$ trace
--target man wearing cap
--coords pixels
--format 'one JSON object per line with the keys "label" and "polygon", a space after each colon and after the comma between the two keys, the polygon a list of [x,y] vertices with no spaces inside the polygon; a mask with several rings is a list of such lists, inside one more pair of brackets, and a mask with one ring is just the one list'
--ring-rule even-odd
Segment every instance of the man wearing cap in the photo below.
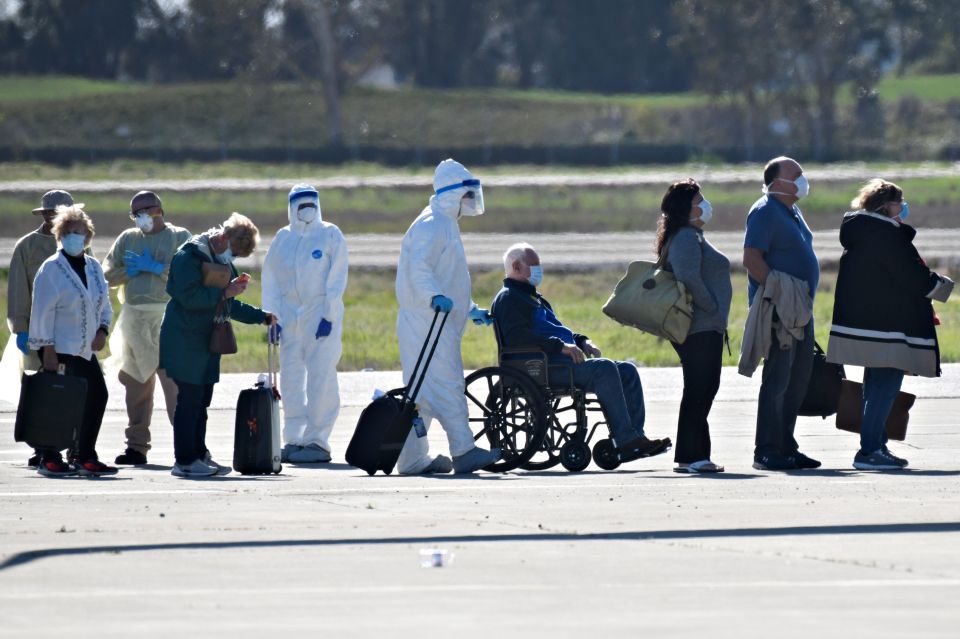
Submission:
{"label": "man wearing cap", "polygon": [[[45,260],[57,252],[57,242],[52,232],[53,221],[56,216],[56,207],[61,206],[72,206],[83,207],[83,203],[75,204],[71,194],[62,190],[50,190],[42,196],[40,206],[32,211],[33,215],[42,216],[43,222],[37,229],[20,238],[16,243],[10,264],[7,297],[7,317],[12,339],[15,339],[17,347],[23,355],[22,362],[22,369],[37,370],[40,366],[40,361],[36,353],[28,348],[29,328],[32,305],[33,282],[38,271]],[[36,467],[40,460],[38,455],[34,455],[27,463],[32,467]]]}
{"label": "man wearing cap", "polygon": [[142,465],[147,463],[146,455],[150,448],[150,429],[156,381],[158,377],[165,396],[167,412],[172,425],[177,395],[177,386],[159,367],[159,343],[160,327],[169,297],[165,290],[171,261],[178,248],[192,237],[190,231],[166,223],[160,198],[151,191],[140,191],[131,199],[129,215],[137,227],[121,232],[104,260],[104,274],[111,287],[119,287],[118,297],[122,305],[117,324],[110,338],[111,358],[105,363],[109,370],[119,370],[118,379],[125,386],[128,423],[125,452],[116,458],[116,464]]}

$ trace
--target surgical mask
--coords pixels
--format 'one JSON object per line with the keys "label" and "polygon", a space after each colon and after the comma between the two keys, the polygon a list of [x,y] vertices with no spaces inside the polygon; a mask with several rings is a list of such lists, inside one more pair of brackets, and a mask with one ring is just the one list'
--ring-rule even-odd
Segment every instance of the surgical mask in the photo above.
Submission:
{"label": "surgical mask", "polygon": [[528,281],[532,286],[537,287],[542,283],[543,279],[543,273],[542,268],[539,264],[535,266],[530,266],[530,276],[528,277]]}
{"label": "surgical mask", "polygon": [[705,199],[703,199],[698,206],[699,206],[701,213],[698,218],[691,218],[691,221],[699,220],[703,223],[706,224],[712,219],[713,211],[711,203]]}
{"label": "surgical mask", "polygon": [[902,201],[902,207],[901,211],[898,216],[901,222],[905,221],[909,215],[909,206],[907,201]]}
{"label": "surgical mask", "polygon": [[217,254],[216,258],[220,263],[224,264],[228,264],[234,261],[234,256],[231,247],[228,245],[227,249],[222,253]]}
{"label": "surgical mask", "polygon": [[311,203],[306,205],[301,205],[297,211],[297,219],[302,222],[309,224],[316,220],[318,211],[317,207]]}
{"label": "surgical mask", "polygon": [[154,221],[152,216],[145,214],[139,214],[135,216],[134,221],[137,227],[143,232],[148,233],[152,231],[154,227]]}
{"label": "surgical mask", "polygon": [[69,255],[75,257],[80,255],[84,250],[86,242],[86,234],[69,233],[60,240],[64,251]]}
{"label": "surgical mask", "polygon": [[770,190],[770,188],[765,186],[762,191],[767,194],[777,194],[791,196],[801,199],[809,195],[810,187],[809,182],[805,176],[806,175],[801,175],[794,181],[792,181],[781,178],[779,179],[783,182],[791,183],[796,186],[797,190],[796,194],[791,194],[779,191]]}
{"label": "surgical mask", "polygon": [[472,216],[476,215],[477,209],[477,203],[475,198],[465,198],[461,200],[460,211],[460,216]]}

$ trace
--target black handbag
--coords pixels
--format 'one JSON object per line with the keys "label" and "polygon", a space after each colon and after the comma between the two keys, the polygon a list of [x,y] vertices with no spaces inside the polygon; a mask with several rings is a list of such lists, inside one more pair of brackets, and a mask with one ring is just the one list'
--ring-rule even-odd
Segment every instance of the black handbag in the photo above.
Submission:
{"label": "black handbag", "polygon": [[815,342],[813,365],[805,397],[799,411],[799,415],[808,416],[819,416],[825,418],[837,412],[840,399],[842,381],[845,379],[845,372],[842,365],[828,362],[825,353],[819,344]]}
{"label": "black handbag", "polygon": [[62,363],[57,373],[44,371],[23,375],[15,426],[15,440],[24,442],[33,447],[61,450],[73,447],[83,420],[88,386],[86,378],[63,374],[65,369]]}

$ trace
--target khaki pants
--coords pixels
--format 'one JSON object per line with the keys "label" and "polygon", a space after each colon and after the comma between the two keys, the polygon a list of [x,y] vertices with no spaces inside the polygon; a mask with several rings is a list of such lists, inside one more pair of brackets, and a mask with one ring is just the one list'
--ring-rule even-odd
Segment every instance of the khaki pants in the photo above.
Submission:
{"label": "khaki pants", "polygon": [[145,454],[149,451],[151,438],[150,427],[154,405],[154,396],[156,381],[158,377],[165,397],[167,414],[172,426],[176,405],[178,389],[174,381],[168,378],[164,370],[160,369],[145,382],[141,383],[123,371],[119,372],[119,380],[125,388],[126,402],[129,423],[125,433],[127,447]]}

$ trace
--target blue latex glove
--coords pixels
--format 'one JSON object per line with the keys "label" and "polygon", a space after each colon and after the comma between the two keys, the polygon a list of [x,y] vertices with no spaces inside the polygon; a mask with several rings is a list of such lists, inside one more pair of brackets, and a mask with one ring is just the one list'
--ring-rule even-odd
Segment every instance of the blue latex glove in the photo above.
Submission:
{"label": "blue latex glove", "polygon": [[126,251],[124,260],[127,267],[128,276],[130,273],[131,269],[140,272],[148,272],[157,275],[161,275],[164,269],[164,264],[153,259],[153,258],[147,250],[142,254],[138,254],[132,251]]}
{"label": "blue latex glove", "polygon": [[326,319],[322,318],[319,323],[315,336],[318,339],[330,335],[332,328],[332,323]]}
{"label": "blue latex glove", "polygon": [[268,327],[268,338],[272,344],[279,344],[282,332],[282,327],[279,323]]}
{"label": "blue latex glove", "polygon": [[453,308],[453,301],[449,298],[443,295],[435,295],[431,301],[431,308],[435,311],[446,313],[450,313]]}
{"label": "blue latex glove", "polygon": [[28,341],[29,337],[28,332],[18,332],[16,335],[16,344],[19,350],[24,354],[29,354]]}
{"label": "blue latex glove", "polygon": [[487,325],[491,324],[493,320],[488,311],[477,306],[474,306],[468,314],[468,318],[476,325]]}

